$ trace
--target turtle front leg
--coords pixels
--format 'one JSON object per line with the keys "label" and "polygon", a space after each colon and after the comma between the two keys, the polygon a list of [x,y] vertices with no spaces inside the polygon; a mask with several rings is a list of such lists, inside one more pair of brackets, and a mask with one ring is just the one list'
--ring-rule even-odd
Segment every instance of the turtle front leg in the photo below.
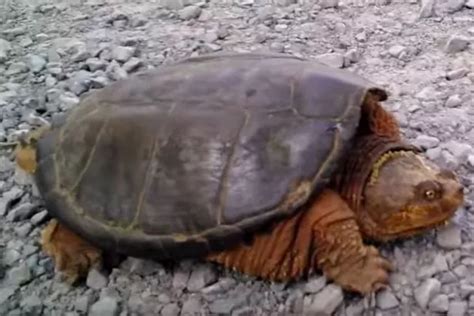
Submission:
{"label": "turtle front leg", "polygon": [[369,294],[385,287],[388,283],[388,275],[393,269],[389,261],[381,257],[377,249],[372,246],[365,245],[353,212],[342,198],[336,193],[332,191],[326,191],[321,196],[312,206],[310,213],[314,211],[313,224],[313,231],[316,247],[314,264],[321,269],[328,278],[333,280],[345,289],[363,294]]}
{"label": "turtle front leg", "polygon": [[278,223],[268,232],[257,234],[250,245],[241,245],[229,250],[209,255],[207,259],[241,272],[274,281],[288,281],[295,280],[317,269],[321,270],[327,277],[345,289],[365,295],[383,288],[388,282],[388,274],[392,268],[389,262],[380,256],[376,248],[364,244],[353,212],[341,197],[333,191],[326,190],[318,197],[308,209]]}
{"label": "turtle front leg", "polygon": [[89,270],[93,267],[100,267],[102,264],[102,252],[98,249],[61,224],[56,219],[52,219],[41,233],[41,244],[44,252],[53,258],[56,270],[62,273],[64,278],[67,283],[72,284],[88,275]]}

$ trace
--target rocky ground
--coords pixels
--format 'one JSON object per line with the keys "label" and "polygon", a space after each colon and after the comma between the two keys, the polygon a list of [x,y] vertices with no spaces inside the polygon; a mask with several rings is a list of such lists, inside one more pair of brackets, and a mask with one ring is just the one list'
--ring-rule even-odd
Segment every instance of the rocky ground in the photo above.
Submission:
{"label": "rocky ground", "polygon": [[[184,0],[154,1],[96,0],[43,2],[39,1],[0,0],[0,141],[4,143],[0,152],[0,315],[215,315],[330,315],[441,315],[460,316],[474,313],[474,213],[471,208],[474,164],[474,0],[419,1],[413,0],[383,1],[345,0],[340,2],[328,0],[216,0],[204,1]],[[369,299],[347,294],[317,274],[308,280],[286,285],[266,283],[207,264],[189,260],[172,267],[131,258],[109,274],[92,270],[84,284],[74,287],[68,286],[55,277],[51,261],[39,250],[38,235],[49,215],[26,177],[15,169],[7,144],[28,128],[50,122],[78,103],[81,94],[142,70],[173,61],[181,57],[216,51],[246,51],[264,49],[311,57],[332,65],[360,73],[387,88],[392,94],[386,106],[396,113],[408,138],[426,149],[429,156],[440,164],[455,169],[466,186],[467,202],[449,226],[417,238],[381,246],[382,251],[396,266],[389,289]]]}

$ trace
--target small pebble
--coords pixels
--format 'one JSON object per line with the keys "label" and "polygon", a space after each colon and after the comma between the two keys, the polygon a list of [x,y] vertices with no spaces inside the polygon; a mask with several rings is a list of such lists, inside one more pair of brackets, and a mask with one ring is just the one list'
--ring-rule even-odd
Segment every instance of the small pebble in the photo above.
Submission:
{"label": "small pebble", "polygon": [[331,283],[318,293],[312,296],[312,298],[308,301],[305,300],[304,311],[306,313],[312,314],[316,314],[320,313],[326,315],[331,315],[339,306],[343,301],[343,294],[342,289],[338,286]]}
{"label": "small pebble", "polygon": [[89,311],[88,316],[117,316],[119,311],[118,303],[116,299],[111,297],[106,297],[102,298],[91,306]]}
{"label": "small pebble", "polygon": [[467,302],[463,301],[451,301],[448,309],[447,316],[465,316],[468,308]]}
{"label": "small pebble", "polygon": [[456,225],[452,224],[449,224],[448,226],[441,228],[437,231],[436,241],[439,246],[444,249],[455,249],[460,248],[462,243],[461,236],[461,232],[460,228]]}
{"label": "small pebble", "polygon": [[451,107],[451,108],[460,106],[462,104],[462,100],[460,96],[457,94],[451,96],[446,100],[445,105],[447,107]]}
{"label": "small pebble", "polygon": [[443,294],[439,294],[432,299],[428,306],[429,310],[433,312],[438,312],[440,313],[447,312],[449,307],[449,299],[447,295]]}
{"label": "small pebble", "polygon": [[376,301],[377,305],[380,309],[385,310],[393,308],[399,306],[399,302],[398,300],[392,292],[388,290],[384,290],[384,291],[379,292],[376,297]]}

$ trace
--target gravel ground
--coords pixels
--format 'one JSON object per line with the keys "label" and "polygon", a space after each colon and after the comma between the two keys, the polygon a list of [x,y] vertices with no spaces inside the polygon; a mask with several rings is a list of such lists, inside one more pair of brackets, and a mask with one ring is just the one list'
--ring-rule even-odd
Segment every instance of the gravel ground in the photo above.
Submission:
{"label": "gravel ground", "polygon": [[40,251],[37,237],[49,217],[28,178],[14,167],[10,150],[0,149],[0,315],[215,315],[368,315],[445,315],[456,316],[474,314],[474,212],[471,207],[474,165],[474,0],[419,1],[413,0],[383,1],[357,0],[340,2],[328,0],[227,0],[195,1],[191,0],[131,1],[92,0],[55,2],[0,0],[0,142],[12,142],[25,129],[50,122],[78,103],[81,94],[142,70],[170,62],[182,57],[223,50],[243,51],[266,49],[309,57],[362,74],[387,88],[392,93],[387,105],[399,118],[406,137],[426,149],[429,156],[440,164],[455,169],[467,187],[467,202],[449,226],[416,238],[380,246],[383,253],[392,260],[397,270],[392,274],[390,288],[372,297],[364,298],[346,293],[320,275],[314,275],[308,280],[285,285],[263,282],[207,264],[190,260],[171,266],[130,258],[109,274],[92,270],[85,283],[74,287],[67,286],[55,275],[51,260]]}

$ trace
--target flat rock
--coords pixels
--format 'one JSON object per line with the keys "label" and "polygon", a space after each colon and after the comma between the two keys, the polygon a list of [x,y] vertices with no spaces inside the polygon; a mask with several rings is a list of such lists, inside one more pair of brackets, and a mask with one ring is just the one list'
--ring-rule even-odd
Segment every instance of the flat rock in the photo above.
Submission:
{"label": "flat rock", "polygon": [[427,18],[432,17],[435,13],[435,0],[421,0],[421,5],[419,13],[419,17],[422,18]]}
{"label": "flat rock", "polygon": [[420,147],[427,149],[433,148],[437,147],[440,143],[440,140],[436,137],[425,135],[418,135],[414,141],[414,144]]}
{"label": "flat rock", "polygon": [[106,275],[96,269],[90,269],[86,281],[87,286],[90,288],[97,290],[104,288],[107,284],[108,283],[108,279]]}
{"label": "flat rock", "polygon": [[398,300],[392,292],[388,290],[384,290],[384,291],[379,292],[376,297],[376,303],[379,308],[383,310],[394,308],[400,305]]}
{"label": "flat rock", "polygon": [[455,53],[460,52],[464,50],[468,47],[469,43],[469,41],[466,37],[455,35],[453,35],[448,39],[444,49],[446,53]]}
{"label": "flat rock", "polygon": [[442,248],[447,249],[456,249],[460,247],[462,243],[461,236],[461,230],[457,225],[450,223],[448,226],[441,228],[437,231],[436,240],[437,244]]}
{"label": "flat rock", "polygon": [[103,298],[102,298],[91,306],[89,311],[88,316],[117,316],[119,312],[119,308],[118,303],[116,299],[111,297],[105,297]]}
{"label": "flat rock", "polygon": [[467,302],[463,301],[458,301],[454,300],[449,303],[448,313],[447,311],[447,316],[465,316],[468,309],[468,305]]}
{"label": "flat rock", "polygon": [[337,308],[343,301],[343,292],[340,286],[331,283],[322,290],[307,301],[306,300],[303,308],[305,313],[323,315],[332,315]]}
{"label": "flat rock", "polygon": [[180,19],[185,20],[189,20],[199,18],[200,14],[201,16],[202,11],[201,7],[192,5],[190,6],[188,6],[182,9],[178,12]]}
{"label": "flat rock", "polygon": [[29,69],[34,73],[38,73],[45,68],[46,64],[47,64],[46,60],[42,57],[38,55],[30,55],[28,59],[28,61]]}
{"label": "flat rock", "polygon": [[420,284],[414,291],[414,296],[417,303],[422,309],[426,309],[428,305],[432,298],[439,294],[441,287],[440,281],[434,278],[429,278]]}
{"label": "flat rock", "polygon": [[428,306],[429,310],[433,312],[442,313],[447,312],[449,307],[449,300],[448,295],[444,294],[439,294],[432,299]]}
{"label": "flat rock", "polygon": [[342,68],[344,65],[344,55],[337,53],[328,53],[326,54],[322,54],[315,57],[315,60],[322,63],[335,68]]}
{"label": "flat rock", "polygon": [[112,51],[112,58],[120,62],[126,62],[134,55],[136,51],[136,47],[122,46],[116,46]]}
{"label": "flat rock", "polygon": [[201,265],[191,271],[192,272],[187,283],[187,289],[192,292],[198,291],[207,286],[217,281],[217,277],[215,272],[211,265]]}

